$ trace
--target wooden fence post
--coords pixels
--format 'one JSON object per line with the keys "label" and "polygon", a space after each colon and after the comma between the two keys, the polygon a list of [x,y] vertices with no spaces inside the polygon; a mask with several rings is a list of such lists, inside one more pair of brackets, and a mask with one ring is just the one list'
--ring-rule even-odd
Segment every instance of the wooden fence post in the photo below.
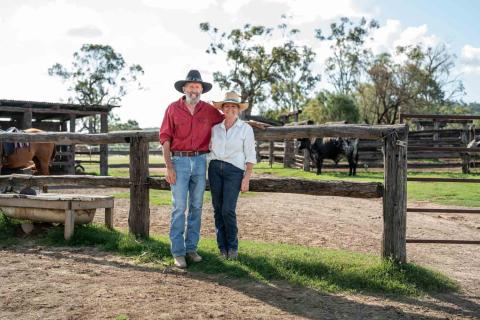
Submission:
{"label": "wooden fence post", "polygon": [[274,161],[274,141],[269,141],[269,162],[270,168],[272,168]]}
{"label": "wooden fence post", "polygon": [[399,136],[396,132],[385,137],[383,146],[384,156],[384,181],[383,214],[382,259],[391,259],[398,263],[406,263],[406,219],[407,197],[407,151],[408,127],[406,127],[406,132],[405,136]]}
{"label": "wooden fence post", "polygon": [[311,165],[310,167],[311,160],[310,151],[306,148],[304,149],[303,150],[303,158],[304,156],[303,165],[303,170],[309,172]]}
{"label": "wooden fence post", "polygon": [[[467,147],[468,143],[470,142],[469,137],[469,131],[470,131],[469,127],[467,123],[463,123],[461,135],[462,147]],[[462,173],[466,174],[470,173],[470,157],[468,153],[463,153],[461,154],[462,164]]]}
{"label": "wooden fence post", "polygon": [[150,215],[149,204],[149,183],[148,179],[149,173],[149,145],[147,141],[144,137],[135,136],[130,138],[130,208],[128,221],[129,227],[129,231],[136,236],[145,237],[149,236]]}
{"label": "wooden fence post", "polygon": [[256,143],[256,157],[257,163],[260,163],[262,159],[261,154],[261,149],[260,151],[262,143],[262,142],[257,140],[255,143]]}
{"label": "wooden fence post", "polygon": [[294,162],[294,141],[292,140],[285,140],[284,151],[284,158],[283,160],[284,164],[284,168],[289,168],[293,166]]}
{"label": "wooden fence post", "polygon": [[[108,145],[106,144],[101,144],[100,147],[100,175],[105,176],[109,175],[108,174]],[[100,129],[101,133],[107,133],[108,131],[108,114],[103,112],[100,116],[101,127]]]}

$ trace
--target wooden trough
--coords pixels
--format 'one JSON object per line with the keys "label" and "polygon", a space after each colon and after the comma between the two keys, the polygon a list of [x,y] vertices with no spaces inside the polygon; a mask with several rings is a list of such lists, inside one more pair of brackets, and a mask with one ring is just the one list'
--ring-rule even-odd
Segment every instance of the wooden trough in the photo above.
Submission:
{"label": "wooden trough", "polygon": [[17,194],[0,194],[0,209],[8,217],[35,222],[40,222],[63,223],[65,227],[64,232],[64,236],[66,240],[70,239],[73,234],[75,224],[88,224],[92,221],[98,208],[105,208],[105,224],[109,229],[113,228],[113,216],[114,198],[111,196],[95,196],[79,195],[57,194],[43,194],[34,196]]}

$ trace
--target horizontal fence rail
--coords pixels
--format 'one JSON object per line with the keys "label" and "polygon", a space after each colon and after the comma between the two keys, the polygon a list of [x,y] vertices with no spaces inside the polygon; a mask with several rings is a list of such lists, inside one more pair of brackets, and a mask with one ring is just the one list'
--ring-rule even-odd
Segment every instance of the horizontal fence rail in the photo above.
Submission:
{"label": "horizontal fence rail", "polygon": [[[391,134],[396,133],[401,137],[405,137],[407,132],[407,125],[385,125],[381,126],[353,125],[346,124],[344,125],[317,125],[282,127],[269,127],[263,130],[254,128],[256,140],[268,141],[277,140],[288,140],[304,138],[327,137],[350,137],[373,140],[383,138]],[[92,134],[64,132],[40,133],[0,133],[0,142],[52,142],[58,144],[104,144],[127,143],[133,138],[142,138],[148,142],[159,142],[159,131],[124,131],[105,133]]]}
{"label": "horizontal fence rail", "polygon": [[[308,180],[292,178],[252,178],[250,181],[250,191],[258,192],[281,193],[290,193],[314,195],[347,197],[362,198],[382,198],[384,190],[382,183],[372,182],[359,182],[337,181],[315,180]],[[86,175],[80,176],[72,175],[50,176],[38,176],[30,175],[15,174],[11,175],[0,176],[0,186],[33,186],[56,185],[79,186],[107,187],[130,188],[130,178],[126,177],[90,176]],[[148,184],[151,189],[166,190],[170,190],[170,187],[164,178],[156,177],[148,177]]]}
{"label": "horizontal fence rail", "polygon": [[411,212],[432,213],[443,213],[462,214],[480,214],[480,209],[464,209],[444,208],[407,208],[407,212]]}
{"label": "horizontal fence rail", "polygon": [[406,243],[411,243],[438,244],[480,244],[480,240],[463,240],[443,239],[406,239]]}

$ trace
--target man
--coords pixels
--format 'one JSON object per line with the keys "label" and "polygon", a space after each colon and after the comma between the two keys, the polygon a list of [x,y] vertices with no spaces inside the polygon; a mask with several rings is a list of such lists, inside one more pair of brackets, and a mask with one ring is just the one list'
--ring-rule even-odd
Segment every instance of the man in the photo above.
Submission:
{"label": "man", "polygon": [[[203,202],[203,197],[206,184],[206,157],[208,152],[211,135],[211,127],[223,121],[224,117],[219,111],[209,104],[200,100],[201,94],[211,90],[212,85],[202,80],[200,73],[196,70],[190,70],[185,80],[176,81],[174,88],[185,95],[168,106],[164,116],[160,131],[160,141],[162,145],[166,167],[166,180],[171,186],[173,205],[171,216],[170,232],[171,252],[174,258],[175,266],[182,268],[187,267],[186,258],[193,262],[199,262],[203,259],[197,252],[197,245],[200,237],[201,217]],[[186,232],[185,231],[185,213],[188,201],[188,210]]]}

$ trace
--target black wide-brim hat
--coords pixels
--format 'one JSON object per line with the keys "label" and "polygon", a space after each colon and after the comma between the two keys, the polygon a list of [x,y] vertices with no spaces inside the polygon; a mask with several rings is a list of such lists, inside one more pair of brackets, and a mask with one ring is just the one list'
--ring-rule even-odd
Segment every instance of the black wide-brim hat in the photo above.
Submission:
{"label": "black wide-brim hat", "polygon": [[187,75],[186,79],[175,82],[174,86],[176,90],[184,94],[183,90],[183,86],[187,83],[192,82],[199,83],[202,85],[203,89],[202,93],[206,93],[212,89],[212,84],[207,82],[205,82],[202,80],[200,72],[197,70],[190,70]]}

